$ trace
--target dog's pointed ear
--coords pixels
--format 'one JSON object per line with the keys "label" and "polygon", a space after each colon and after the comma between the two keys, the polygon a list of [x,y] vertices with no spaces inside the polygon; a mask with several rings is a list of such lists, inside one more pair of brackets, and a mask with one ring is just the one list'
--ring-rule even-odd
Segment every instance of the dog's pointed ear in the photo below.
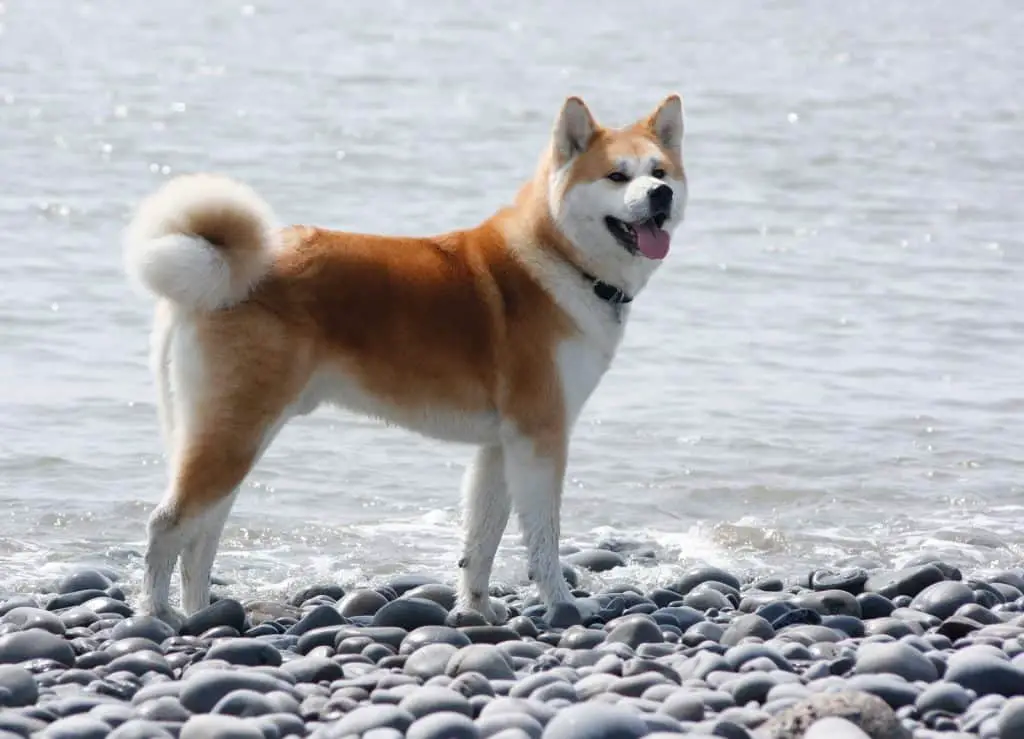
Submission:
{"label": "dog's pointed ear", "polygon": [[644,123],[654,134],[664,148],[676,154],[680,154],[684,129],[682,100],[678,94],[673,93],[666,97],[650,115]]}
{"label": "dog's pointed ear", "polygon": [[581,98],[573,96],[566,99],[559,113],[554,127],[553,138],[554,149],[559,165],[563,165],[587,149],[597,130],[598,126],[586,105]]}

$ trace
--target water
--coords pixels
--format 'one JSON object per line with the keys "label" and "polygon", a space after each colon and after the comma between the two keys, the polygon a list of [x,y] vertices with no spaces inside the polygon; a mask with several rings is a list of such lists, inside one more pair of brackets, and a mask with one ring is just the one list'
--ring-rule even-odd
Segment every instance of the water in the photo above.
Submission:
{"label": "water", "polygon": [[[655,547],[661,567],[633,566],[627,575],[650,583],[698,560],[754,571],[792,572],[859,552],[896,565],[927,548],[966,566],[1017,564],[1024,544],[1024,352],[1020,351],[1024,158],[1020,78],[1024,16],[1012,0],[963,3],[864,2],[672,3],[507,4],[381,0],[371,3],[206,3],[35,0],[0,4],[0,488],[0,587],[27,587],[51,578],[70,562],[107,562],[138,576],[145,518],[161,492],[165,472],[145,354],[151,303],[130,291],[121,273],[119,233],[135,202],[169,174],[214,168],[252,182],[288,221],[394,233],[428,233],[474,224],[508,199],[535,164],[563,96],[582,93],[603,121],[618,125],[646,113],[671,89],[685,96],[692,203],[669,260],[639,301],[618,361],[591,401],[574,436],[563,525],[567,539],[586,543],[611,538]],[[248,482],[230,521],[216,569],[238,594],[271,593],[326,576],[350,582],[416,568],[449,575],[457,557],[457,485],[470,452],[328,410],[288,426]],[[498,577],[519,583],[526,573],[514,528],[499,556]]]}

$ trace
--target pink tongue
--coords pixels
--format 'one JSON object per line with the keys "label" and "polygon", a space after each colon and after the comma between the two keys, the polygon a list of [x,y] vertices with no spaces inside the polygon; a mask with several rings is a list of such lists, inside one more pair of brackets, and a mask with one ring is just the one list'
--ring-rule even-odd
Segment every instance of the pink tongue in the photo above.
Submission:
{"label": "pink tongue", "polygon": [[647,258],[659,260],[664,259],[668,253],[670,244],[670,235],[666,232],[652,224],[634,226],[637,239],[637,248]]}

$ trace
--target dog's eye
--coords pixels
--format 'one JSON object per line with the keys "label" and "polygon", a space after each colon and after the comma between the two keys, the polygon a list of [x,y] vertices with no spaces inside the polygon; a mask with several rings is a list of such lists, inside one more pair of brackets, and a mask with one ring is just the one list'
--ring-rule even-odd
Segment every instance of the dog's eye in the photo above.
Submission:
{"label": "dog's eye", "polygon": [[665,178],[667,173],[665,169],[659,167],[652,170],[651,175],[653,178],[661,180]]}
{"label": "dog's eye", "polygon": [[618,171],[614,171],[609,174],[605,177],[609,180],[616,183],[624,183],[629,181],[629,177],[623,173]]}

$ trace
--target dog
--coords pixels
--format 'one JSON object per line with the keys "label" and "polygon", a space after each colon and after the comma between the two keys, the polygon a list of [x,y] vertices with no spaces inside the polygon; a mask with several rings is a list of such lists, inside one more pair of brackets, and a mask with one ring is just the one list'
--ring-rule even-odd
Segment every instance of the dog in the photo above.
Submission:
{"label": "dog", "polygon": [[[517,514],[528,557],[528,574],[547,605],[574,601],[559,560],[560,508],[571,431],[586,401],[612,362],[629,316],[631,304],[669,253],[671,235],[684,217],[688,189],[682,154],[683,110],[680,96],[672,93],[649,114],[622,128],[603,127],[578,96],[565,99],[534,174],[509,203],[475,227],[427,237],[399,237],[342,232],[304,225],[279,225],[268,204],[248,186],[224,175],[199,173],[173,177],[139,204],[124,234],[125,270],[132,281],[157,297],[150,341],[150,365],[157,389],[159,418],[168,457],[170,484],[150,516],[139,610],[174,624],[210,604],[210,573],[226,519],[243,480],[288,420],[328,403],[434,438],[478,446],[462,480],[462,542],[456,612],[475,612],[496,623],[488,589],[493,562],[513,507]],[[179,557],[183,614],[170,605],[170,579]]]}

